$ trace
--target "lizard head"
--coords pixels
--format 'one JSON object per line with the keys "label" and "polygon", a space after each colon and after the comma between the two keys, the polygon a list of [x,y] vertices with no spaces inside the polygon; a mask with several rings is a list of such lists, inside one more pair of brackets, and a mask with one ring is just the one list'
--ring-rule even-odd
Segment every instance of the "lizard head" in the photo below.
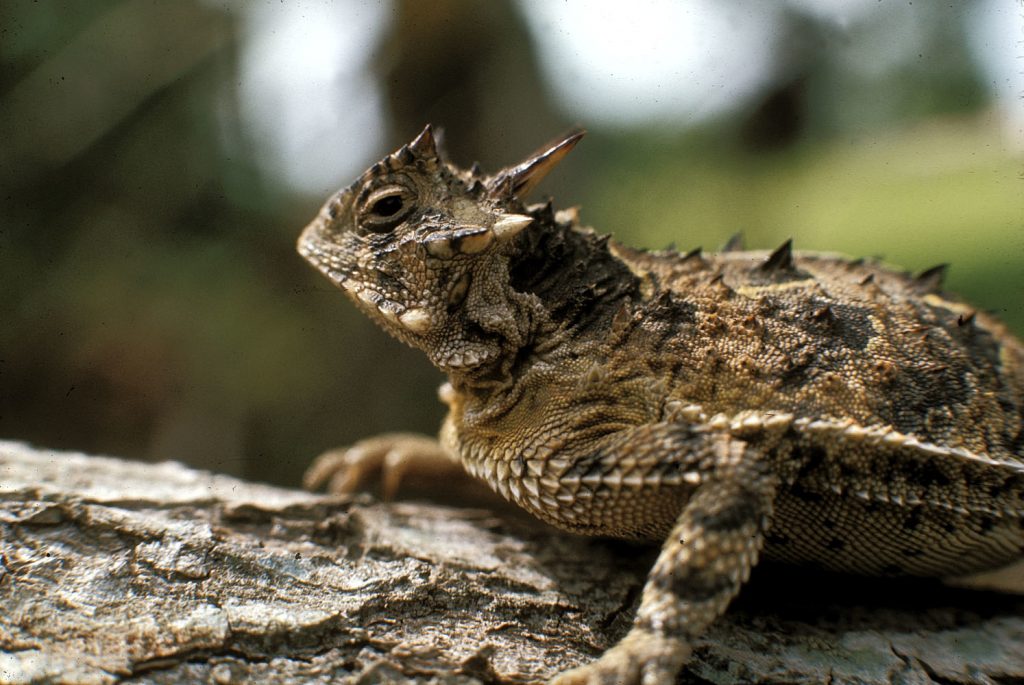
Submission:
{"label": "lizard head", "polygon": [[509,282],[509,262],[517,235],[538,218],[523,206],[523,198],[583,137],[577,131],[534,153],[523,161],[486,178],[476,166],[466,171],[446,162],[429,125],[414,140],[372,166],[351,185],[332,196],[298,238],[298,252],[339,287],[363,311],[395,337],[425,351],[436,366],[449,373],[470,372],[489,366],[523,346],[540,313],[535,296],[514,291]]}

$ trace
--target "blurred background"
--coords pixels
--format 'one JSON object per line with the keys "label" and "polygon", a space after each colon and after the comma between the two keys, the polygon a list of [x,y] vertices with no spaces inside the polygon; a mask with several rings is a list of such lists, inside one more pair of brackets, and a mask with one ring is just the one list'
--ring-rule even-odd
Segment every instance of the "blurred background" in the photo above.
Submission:
{"label": "blurred background", "polygon": [[5,0],[0,6],[0,438],[149,460],[170,458],[252,479],[294,485],[315,453],[377,432],[398,429],[435,433],[443,412],[434,391],[441,378],[421,355],[386,337],[294,253],[294,240],[328,195],[431,122],[444,128],[451,158],[495,171],[577,123],[590,134],[536,195],[554,195],[557,206],[582,205],[584,221],[635,246],[716,247],[741,230],[750,248],[773,248],[790,236],[798,248],[874,256],[913,271],[950,261],[948,286],[1024,333],[1024,4],[1011,0],[941,3],[876,0],[791,0],[769,3],[729,0],[557,2],[543,0],[323,2],[83,0],[57,3]]}

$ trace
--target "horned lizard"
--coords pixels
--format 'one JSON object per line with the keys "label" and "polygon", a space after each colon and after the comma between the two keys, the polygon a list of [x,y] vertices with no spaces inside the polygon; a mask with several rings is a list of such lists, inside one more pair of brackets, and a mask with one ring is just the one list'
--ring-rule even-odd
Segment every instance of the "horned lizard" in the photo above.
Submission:
{"label": "horned lizard", "polygon": [[943,292],[941,266],[912,277],[871,261],[792,251],[789,241],[771,253],[730,249],[717,253],[634,250],[580,225],[576,210],[554,211],[550,202],[526,205],[525,196],[580,140],[575,132],[491,176],[448,163],[428,126],[417,138],[369,169],[354,184],[332,196],[299,238],[298,251],[389,333],[422,351],[450,378],[439,393],[449,409],[438,440],[399,434],[384,436],[321,457],[308,475],[313,486],[332,478],[336,489],[350,489],[385,462],[394,470],[454,460],[506,498],[553,525],[579,533],[661,542],[630,632],[597,661],[554,677],[553,683],[668,683],[689,659],[691,641],[724,611],[761,557],[874,575],[951,576],[1002,565],[1024,555],[1024,347],[1000,323]]}

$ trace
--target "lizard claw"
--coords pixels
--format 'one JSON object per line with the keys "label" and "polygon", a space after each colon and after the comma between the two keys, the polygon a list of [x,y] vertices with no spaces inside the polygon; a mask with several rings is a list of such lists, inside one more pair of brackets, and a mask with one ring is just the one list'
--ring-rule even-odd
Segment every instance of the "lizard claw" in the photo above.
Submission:
{"label": "lizard claw", "polygon": [[550,681],[548,685],[661,685],[674,682],[677,674],[692,651],[685,642],[635,630],[629,633],[620,643],[603,654],[597,661],[559,674]]}
{"label": "lizard claw", "polygon": [[392,499],[398,491],[404,477],[411,471],[425,472],[436,471],[441,464],[448,468],[451,461],[435,439],[415,434],[396,433],[381,435],[358,442],[350,447],[331,450],[320,455],[304,474],[303,483],[307,489],[315,490],[325,486],[329,493],[348,494],[364,488],[370,484],[375,478],[379,478],[384,499]]}

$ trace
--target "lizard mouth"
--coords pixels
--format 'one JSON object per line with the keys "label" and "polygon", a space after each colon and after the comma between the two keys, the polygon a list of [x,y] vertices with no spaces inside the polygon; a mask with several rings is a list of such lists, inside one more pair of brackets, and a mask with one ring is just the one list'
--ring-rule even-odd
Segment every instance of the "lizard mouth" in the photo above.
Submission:
{"label": "lizard mouth", "polygon": [[363,282],[351,268],[345,264],[343,259],[332,250],[323,248],[327,243],[316,236],[320,227],[318,219],[312,223],[303,234],[298,245],[298,252],[336,286],[346,292],[357,305],[369,314],[378,316],[386,321],[396,324],[406,331],[413,333],[425,333],[433,321],[423,309],[408,306],[385,296],[371,285]]}

